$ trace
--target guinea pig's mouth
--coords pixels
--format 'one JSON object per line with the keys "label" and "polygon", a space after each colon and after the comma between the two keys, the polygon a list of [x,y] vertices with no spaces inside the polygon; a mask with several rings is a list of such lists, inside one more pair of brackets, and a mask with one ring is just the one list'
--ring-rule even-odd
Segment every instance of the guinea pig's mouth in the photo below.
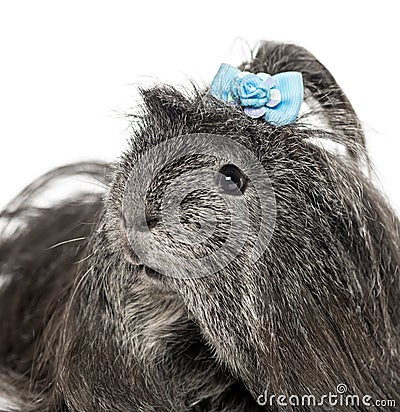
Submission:
{"label": "guinea pig's mouth", "polygon": [[129,263],[137,268],[139,273],[150,278],[156,279],[160,280],[163,276],[163,275],[152,268],[143,264],[132,248],[128,240],[125,230],[122,230],[122,238],[123,248],[124,254],[126,259]]}
{"label": "guinea pig's mouth", "polygon": [[140,273],[143,273],[144,275],[154,279],[162,279],[163,275],[155,270],[145,265],[139,265],[138,268]]}

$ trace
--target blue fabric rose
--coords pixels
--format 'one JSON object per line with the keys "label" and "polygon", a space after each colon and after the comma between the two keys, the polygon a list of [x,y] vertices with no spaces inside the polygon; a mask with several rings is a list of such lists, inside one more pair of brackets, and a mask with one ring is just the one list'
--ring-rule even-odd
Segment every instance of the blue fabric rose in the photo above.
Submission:
{"label": "blue fabric rose", "polygon": [[261,72],[256,74],[240,70],[227,64],[222,63],[210,86],[210,94],[225,101],[229,104],[239,105],[243,107],[245,114],[254,119],[263,117],[270,124],[278,126],[283,126],[294,122],[299,114],[303,98],[303,85],[302,74],[299,72],[286,72],[273,75]]}
{"label": "blue fabric rose", "polygon": [[232,92],[233,96],[239,100],[241,105],[245,107],[252,107],[256,108],[261,107],[265,105],[269,102],[270,98],[270,87],[266,81],[260,77],[258,75],[246,72],[242,72],[234,81],[232,87]]}

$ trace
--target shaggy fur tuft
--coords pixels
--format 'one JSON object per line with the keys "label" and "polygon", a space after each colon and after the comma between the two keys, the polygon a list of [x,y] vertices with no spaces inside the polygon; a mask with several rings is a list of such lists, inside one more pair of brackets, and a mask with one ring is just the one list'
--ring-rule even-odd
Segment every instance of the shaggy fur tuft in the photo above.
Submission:
{"label": "shaggy fur tuft", "polygon": [[[327,69],[307,51],[295,45],[262,42],[253,60],[242,65],[241,69],[272,74],[293,70],[302,71],[310,110],[291,125],[279,128],[247,117],[241,109],[225,104],[199,89],[187,94],[167,85],[142,91],[143,104],[141,113],[132,117],[133,130],[130,148],[115,165],[87,164],[65,167],[32,184],[1,213],[4,230],[0,245],[0,266],[3,284],[0,288],[0,396],[7,400],[6,410],[32,412],[99,411],[255,411],[279,409],[257,405],[257,397],[267,389],[269,394],[325,395],[344,382],[353,394],[400,401],[400,304],[399,255],[400,236],[398,219],[369,177],[363,131],[351,105]],[[210,133],[228,137],[250,149],[266,169],[276,196],[276,225],[269,245],[257,263],[251,263],[244,252],[213,276],[187,279],[145,276],[128,257],[121,206],[132,168],[143,152],[170,138],[191,133]],[[102,183],[105,193],[80,195],[47,208],[35,206],[35,199],[56,178],[67,175],[85,174]],[[212,208],[223,223],[225,216],[205,195],[185,203],[187,216],[196,217],[205,208]],[[157,211],[161,190],[172,176],[165,172],[159,179],[148,199],[152,211]],[[245,194],[255,221],[257,217],[257,199],[251,187]],[[155,230],[166,250],[177,248],[172,239]],[[334,153],[323,146],[328,140],[344,148],[344,154]],[[325,128],[310,127],[310,119],[317,115],[324,121]],[[194,160],[177,163],[176,169],[182,173],[192,167]],[[326,410],[304,406],[286,410]],[[352,410],[367,410],[360,405]],[[198,164],[209,161],[197,158]]]}

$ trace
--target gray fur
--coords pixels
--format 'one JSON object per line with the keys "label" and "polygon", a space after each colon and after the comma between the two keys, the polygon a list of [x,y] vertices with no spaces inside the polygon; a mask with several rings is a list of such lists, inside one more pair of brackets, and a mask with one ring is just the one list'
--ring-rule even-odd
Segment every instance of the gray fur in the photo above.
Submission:
{"label": "gray fur", "polygon": [[[86,195],[43,210],[32,206],[35,193],[47,184],[46,180],[27,189],[0,216],[15,228],[0,243],[0,271],[10,276],[0,290],[0,393],[24,412],[98,411],[255,411],[279,409],[259,406],[255,400],[261,393],[323,395],[345,382],[352,393],[400,401],[399,324],[400,320],[399,241],[399,221],[365,172],[368,167],[363,131],[352,107],[330,73],[313,56],[298,46],[263,42],[253,60],[241,66],[249,71],[274,73],[291,70],[302,71],[311,111],[291,125],[280,128],[248,118],[240,108],[229,106],[199,89],[187,94],[166,85],[143,91],[142,113],[131,118],[134,125],[130,148],[114,166],[94,165],[88,172],[105,185],[105,195]],[[275,193],[276,222],[272,238],[262,257],[254,264],[249,262],[245,248],[231,263],[214,275],[190,279],[146,276],[135,262],[126,237],[122,203],[132,167],[145,151],[167,139],[190,133],[212,133],[228,137],[251,149],[266,169]],[[157,215],[161,193],[174,172],[183,172],[208,159],[177,162],[175,170],[159,176],[148,198],[148,209]],[[224,236],[225,210],[206,196],[197,194],[185,205],[186,220],[198,218],[204,208],[213,208]],[[245,195],[251,211],[252,227],[247,241],[251,244],[259,215],[257,196],[250,186]],[[325,138],[346,147],[347,156],[337,155],[314,143]],[[309,127],[309,116],[322,115],[331,131]],[[162,224],[152,232],[162,238],[166,251],[178,247],[162,230]],[[318,410],[322,408],[303,407],[292,410]],[[79,166],[63,170],[76,174]],[[80,239],[50,247],[70,239]]]}

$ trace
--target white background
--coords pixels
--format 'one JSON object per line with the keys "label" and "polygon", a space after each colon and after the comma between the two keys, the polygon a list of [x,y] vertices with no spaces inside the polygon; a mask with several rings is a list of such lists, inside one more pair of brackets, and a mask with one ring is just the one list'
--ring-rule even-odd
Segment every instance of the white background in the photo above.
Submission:
{"label": "white background", "polygon": [[36,176],[55,166],[84,159],[115,159],[125,147],[129,133],[124,115],[137,103],[136,85],[159,79],[176,84],[189,84],[189,78],[203,85],[211,80],[222,61],[236,65],[249,56],[246,40],[251,47],[260,39],[296,42],[312,51],[331,71],[350,98],[368,132],[368,143],[379,178],[395,207],[400,211],[400,193],[398,189],[400,136],[397,130],[400,92],[398,2],[394,1],[266,1],[184,1],[180,2],[124,1],[14,1],[0,2],[0,207]]}

